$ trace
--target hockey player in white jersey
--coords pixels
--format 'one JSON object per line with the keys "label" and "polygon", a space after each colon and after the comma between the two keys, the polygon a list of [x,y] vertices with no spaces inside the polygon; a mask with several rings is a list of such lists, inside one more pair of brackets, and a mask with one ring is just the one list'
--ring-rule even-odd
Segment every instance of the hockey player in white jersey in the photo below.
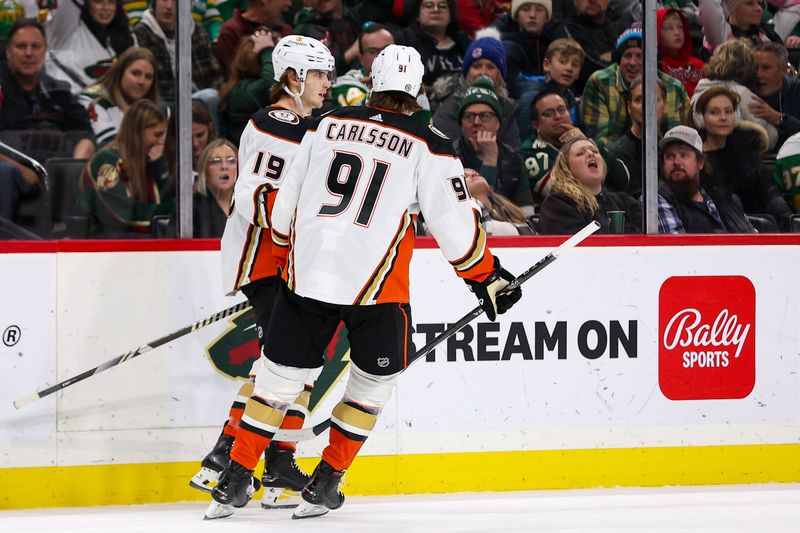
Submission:
{"label": "hockey player in white jersey", "polygon": [[[267,326],[277,290],[283,283],[273,255],[269,226],[270,211],[280,185],[299,148],[300,142],[310,123],[306,118],[312,110],[320,108],[331,83],[329,78],[335,67],[334,59],[327,48],[317,40],[300,36],[287,36],[279,41],[273,51],[272,58],[276,82],[270,89],[271,106],[254,113],[243,132],[239,148],[240,171],[235,186],[233,203],[221,243],[224,283],[230,295],[242,290],[255,310],[260,345]],[[280,507],[285,505],[277,501],[284,489],[300,491],[310,478],[296,466],[294,459],[295,443],[275,442],[266,450],[264,475],[261,480],[265,488],[262,507]],[[229,417],[215,446],[202,462],[201,469],[190,481],[191,487],[210,492],[229,460],[230,447],[240,426],[243,411],[255,385],[252,380],[242,386],[230,410]],[[302,428],[316,374],[309,374],[304,391],[300,391],[281,427],[288,429]],[[233,513],[232,509],[220,506],[208,518],[218,518]],[[257,361],[251,373],[253,379],[259,366]]]}
{"label": "hockey player in white jersey", "polygon": [[279,427],[289,405],[323,363],[321,352],[342,320],[349,331],[351,369],[344,396],[333,410],[329,444],[302,495],[303,501],[294,513],[293,518],[317,517],[341,506],[345,498],[338,488],[341,479],[372,430],[414,348],[411,339],[412,318],[409,303],[409,264],[413,250],[415,215],[422,212],[445,257],[476,294],[491,321],[519,300],[520,290],[499,294],[513,278],[489,252],[477,205],[468,193],[462,166],[448,138],[431,127],[409,116],[415,109],[424,69],[418,52],[413,48],[391,45],[379,54],[372,67],[372,90],[365,107],[346,107],[324,115],[309,129],[279,191],[270,218],[276,258],[287,284],[277,294],[252,397],[245,409],[242,427],[233,443],[229,480],[211,493],[217,503],[244,501],[253,467]]}

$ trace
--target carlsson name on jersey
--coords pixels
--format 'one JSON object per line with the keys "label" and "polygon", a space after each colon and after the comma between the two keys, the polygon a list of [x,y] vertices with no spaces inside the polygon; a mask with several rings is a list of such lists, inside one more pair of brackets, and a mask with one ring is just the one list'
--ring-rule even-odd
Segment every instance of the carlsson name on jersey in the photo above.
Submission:
{"label": "carlsson name on jersey", "polygon": [[411,150],[414,145],[414,141],[408,138],[379,127],[368,124],[364,124],[341,121],[332,121],[328,124],[325,135],[327,139],[333,141],[347,141],[360,142],[390,151],[404,158],[408,158]]}

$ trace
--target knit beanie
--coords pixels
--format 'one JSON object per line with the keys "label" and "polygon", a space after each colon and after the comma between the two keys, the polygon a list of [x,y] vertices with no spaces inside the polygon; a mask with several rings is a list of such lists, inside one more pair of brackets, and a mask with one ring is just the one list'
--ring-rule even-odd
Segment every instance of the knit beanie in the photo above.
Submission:
{"label": "knit beanie", "polygon": [[491,79],[486,76],[479,76],[471,86],[467,90],[459,105],[458,112],[459,123],[465,111],[471,104],[481,103],[490,106],[497,116],[499,120],[502,120],[502,106],[494,89],[494,85]]}
{"label": "knit beanie", "polygon": [[641,22],[635,22],[621,34],[617,40],[615,50],[613,56],[614,63],[619,63],[620,60],[625,51],[630,48],[642,48],[643,46],[641,26]]}
{"label": "knit beanie", "polygon": [[470,43],[464,55],[462,66],[462,73],[465,77],[472,63],[480,59],[487,59],[496,65],[504,78],[507,73],[507,58],[505,48],[500,40],[500,32],[493,28],[487,28],[476,33],[476,39]]}
{"label": "knit beanie", "polygon": [[511,18],[516,20],[518,11],[524,4],[529,3],[541,5],[546,10],[548,19],[550,19],[552,15],[552,0],[513,0],[511,4]]}

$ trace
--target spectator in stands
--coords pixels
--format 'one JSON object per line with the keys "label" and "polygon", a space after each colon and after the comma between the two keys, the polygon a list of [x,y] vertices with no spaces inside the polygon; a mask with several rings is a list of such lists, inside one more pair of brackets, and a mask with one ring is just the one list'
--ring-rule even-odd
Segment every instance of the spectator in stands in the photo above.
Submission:
{"label": "spectator in stands", "polygon": [[212,43],[216,43],[218,39],[221,27],[224,20],[217,6],[217,0],[192,0],[192,17],[195,23],[203,26]]}
{"label": "spectator in stands", "polygon": [[274,69],[272,63],[272,52],[274,48],[273,33],[264,27],[251,35],[244,37],[234,58],[229,75],[220,92],[220,110],[226,125],[227,137],[237,144],[252,114],[269,104],[269,88],[274,84]]}
{"label": "spectator in stands", "polygon": [[714,186],[718,188],[728,188],[740,198],[745,214],[770,214],[775,218],[779,226],[784,229],[788,228],[789,219],[792,213],[785,201],[779,196],[770,176],[761,163],[761,158],[767,147],[766,133],[760,126],[746,120],[739,120],[737,116],[739,98],[737,94],[724,86],[708,88],[695,103],[694,121],[703,139],[703,149],[706,159],[714,171]]}
{"label": "spectator in stands", "polygon": [[682,10],[671,8],[657,10],[658,42],[658,50],[660,58],[660,70],[683,84],[690,98],[693,94],[696,86],[700,79],[704,77],[703,67],[705,62],[695,56],[688,21]]}
{"label": "spectator in stands", "polygon": [[750,41],[753,45],[766,41],[782,43],[781,39],[772,28],[762,23],[763,10],[760,0],[699,0],[700,16],[704,37],[704,46],[707,56],[715,51],[716,47],[729,40],[742,38]]}
{"label": "spectator in stands", "polygon": [[[479,30],[490,25],[508,9],[503,8],[502,4],[493,0],[457,0],[457,8],[458,12],[457,23],[460,29],[471,37],[476,34]],[[507,6],[509,2],[503,3]]]}
{"label": "spectator in stands", "polygon": [[[555,38],[548,24],[552,11],[552,0],[514,0],[512,4],[511,12],[498,18],[493,25],[501,32],[503,44],[507,54],[507,79],[512,87],[518,75],[529,76],[543,75],[543,62],[547,48]],[[516,97],[520,95],[511,93]]]}
{"label": "spectator in stands", "polygon": [[[192,158],[192,167],[193,175],[196,177],[198,173],[198,160],[200,153],[204,150],[208,143],[216,138],[216,134],[211,116],[208,109],[202,101],[196,100],[192,100],[192,122],[191,126]],[[175,165],[176,163],[176,114],[173,113],[169,118],[164,151],[170,176],[177,176]]]}
{"label": "spectator in stands", "polygon": [[781,147],[777,154],[776,158],[773,178],[777,186],[783,197],[796,213],[800,212],[800,133],[796,133],[789,138]]}
{"label": "spectator in stands", "polygon": [[564,98],[570,113],[572,124],[578,127],[581,126],[577,101],[571,89],[578,77],[584,57],[583,51],[579,44],[573,39],[560,38],[553,41],[546,50],[543,65],[543,69],[545,73],[545,81],[540,87],[527,90],[520,98],[518,102],[518,108],[515,116],[521,138],[526,139],[532,136],[530,108],[532,100],[539,92],[554,91],[558,93]]}
{"label": "spectator in stands", "polygon": [[88,163],[81,178],[79,196],[79,204],[88,217],[89,235],[95,237],[128,237],[136,235],[147,236],[153,215],[172,214],[174,209],[174,183],[169,176],[163,155],[164,141],[167,126],[166,117],[159,106],[148,100],[139,100],[132,105],[124,115],[117,138],[105,148],[99,151]]}
{"label": "spectator in stands", "polygon": [[210,142],[199,156],[198,163],[199,172],[193,197],[193,237],[198,238],[220,238],[224,231],[232,200],[233,190],[238,171],[238,156],[236,146],[226,139],[217,139]]}
{"label": "spectator in stands", "polygon": [[[627,109],[631,119],[631,128],[609,147],[609,151],[616,157],[623,162],[628,170],[630,177],[626,192],[635,198],[640,197],[644,180],[644,173],[641,166],[642,160],[643,103],[644,98],[642,77],[638,76],[631,84],[631,89],[628,95]],[[657,99],[657,119],[659,129],[664,113],[665,89],[663,81],[659,79],[657,83],[658,88]]]}
{"label": "spectator in stands", "polygon": [[745,38],[727,41],[716,48],[713,55],[705,66],[705,70],[707,77],[701,80],[696,87],[694,95],[691,100],[692,107],[696,108],[696,102],[703,92],[713,87],[723,86],[738,94],[741,104],[738,108],[742,118],[756,123],[766,130],[768,137],[768,151],[776,148],[778,133],[777,129],[763,118],[756,117],[752,112],[750,107],[756,96],[750,88],[756,85],[756,55],[751,45]]}
{"label": "spectator in stands", "polygon": [[603,185],[606,173],[605,161],[600,154],[598,145],[593,141],[584,137],[576,137],[565,143],[561,148],[552,171],[552,191],[543,201],[536,226],[537,232],[541,234],[574,234],[595,219],[601,226],[599,233],[611,233],[608,211],[624,211],[624,233],[640,233],[642,220],[641,208],[638,202],[624,192],[613,192],[606,190]]}
{"label": "spectator in stands", "polygon": [[521,172],[520,163],[513,146],[502,142],[498,135],[502,119],[502,109],[500,101],[493,89],[492,81],[488,77],[482,76],[468,89],[458,108],[458,119],[460,123],[460,135],[455,138],[454,146],[465,167],[473,168],[486,179],[492,188],[505,196],[516,200],[519,188]]}
{"label": "spectator in stands", "polygon": [[677,126],[666,133],[659,143],[661,154],[661,180],[659,184],[658,204],[659,232],[671,234],[690,233],[752,233],[756,231],[747,220],[738,198],[727,190],[716,189],[712,186],[705,186],[706,179],[701,179],[701,174],[706,172],[705,158],[703,154],[703,142],[698,132],[687,126]]}
{"label": "spectator in stands", "polygon": [[596,71],[606,68],[611,63],[617,39],[623,32],[635,19],[635,13],[631,10],[627,10],[615,15],[608,11],[610,0],[574,0],[575,12],[568,15],[556,33],[556,37],[568,37],[576,40],[584,50],[585,58],[576,86],[576,91],[582,92],[585,84],[591,75]]}
{"label": "spectator in stands", "polygon": [[[175,79],[176,67],[175,52],[176,24],[176,0],[155,0],[143,16],[141,24],[134,29],[140,45],[152,51],[158,64],[157,75],[159,94],[168,106],[173,106],[176,98]],[[210,109],[212,116],[216,117],[219,97],[217,92],[222,82],[222,71],[212,52],[210,41],[202,26],[193,23],[194,28],[191,34],[192,85],[193,97],[202,99]]]}
{"label": "spectator in stands", "polygon": [[505,50],[499,39],[499,32],[491,27],[478,33],[478,38],[471,43],[467,49],[461,69],[462,76],[452,78],[451,82],[435,88],[433,99],[440,101],[433,117],[433,125],[452,139],[458,138],[461,128],[461,121],[458,113],[461,101],[469,87],[481,76],[487,76],[493,81],[493,90],[502,105],[501,124],[498,136],[502,143],[515,147],[520,144],[519,131],[514,118],[517,107],[515,102],[509,98],[504,78],[506,74],[506,57]]}
{"label": "spectator in stands", "polygon": [[371,72],[371,66],[376,56],[387,46],[395,42],[394,37],[387,27],[381,24],[373,23],[366,23],[358,39],[359,61],[360,67],[349,71],[343,75],[338,77],[331,88],[334,107],[339,107],[355,105],[362,105],[369,90],[367,82]]}
{"label": "spectator in stands", "polygon": [[251,35],[260,27],[267,27],[274,32],[273,39],[275,43],[283,36],[294,33],[292,27],[283,21],[282,14],[291,8],[292,0],[247,0],[247,8],[243,11],[236,9],[232,17],[224,22],[220,29],[219,36],[216,46],[216,55],[227,79],[232,61],[235,56],[243,37]]}
{"label": "spectator in stands", "polygon": [[[581,107],[586,133],[601,145],[607,145],[614,142],[630,128],[630,117],[627,111],[626,100],[631,82],[642,73],[642,43],[641,28],[637,23],[620,35],[614,57],[615,62],[605,69],[595,72],[587,82],[581,102]],[[673,78],[659,72],[659,78],[663,81],[666,90],[665,113],[662,127],[663,131],[688,121],[690,109],[688,96],[682,84]]]}
{"label": "spectator in stands", "polygon": [[487,180],[475,170],[470,168],[465,168],[464,173],[470,195],[477,201],[481,211],[482,224],[488,235],[504,236],[527,235],[533,234],[533,225],[526,217],[522,210],[501,194],[493,191]]}
{"label": "spectator in stands", "polygon": [[358,51],[358,37],[360,33],[362,22],[353,11],[344,5],[343,0],[310,0],[307,7],[295,17],[295,33],[322,40],[331,52],[335,59],[338,74],[343,74],[353,68],[357,67]]}
{"label": "spectator in stands", "polygon": [[[43,164],[48,157],[65,157],[86,158],[91,157],[95,150],[94,137],[87,112],[70,91],[67,83],[48,76],[43,70],[47,47],[43,25],[33,19],[17,19],[9,30],[9,38],[5,52],[7,62],[0,65],[0,140],[38,160]],[[26,192],[33,192],[38,185],[38,179],[34,173],[25,167],[19,167],[27,183]]]}
{"label": "spectator in stands", "polygon": [[81,5],[71,0],[60,2],[49,18],[46,27],[49,49],[46,64],[48,74],[69,83],[72,91],[76,95],[92,84],[109,69],[118,56],[135,44],[120,0],[85,0]]}
{"label": "spectator in stands", "polygon": [[[529,188],[537,205],[550,193],[552,185],[550,172],[560,149],[567,141],[584,136],[583,132],[573,124],[565,99],[557,90],[545,89],[536,95],[531,103],[530,112],[534,134],[521,145],[519,153],[523,166],[523,180],[527,180],[527,184],[522,185]],[[605,161],[607,173],[605,182],[615,190],[624,190],[628,184],[628,170],[601,146],[600,152]]]}
{"label": "spectator in stands", "polygon": [[132,103],[140,99],[146,98],[160,105],[156,75],[157,68],[155,58],[147,48],[131,47],[122,54],[114,65],[100,79],[97,83],[87,88],[80,97],[80,101],[87,109],[97,141],[98,146],[104,145],[116,136],[123,116]]}
{"label": "spectator in stands", "polygon": [[455,15],[456,6],[454,0],[416,0],[416,20],[406,27],[395,32],[396,43],[400,45],[412,46],[418,50],[425,68],[423,82],[429,89],[429,94],[436,89],[434,84],[445,83],[461,71],[463,58],[469,44],[469,39],[463,32],[459,31]]}
{"label": "spectator in stands", "polygon": [[789,137],[800,131],[800,81],[788,78],[788,52],[782,45],[770,42],[760,43],[756,48],[756,78],[755,91],[758,97],[752,99],[748,109],[755,117],[764,120],[778,129],[778,146],[782,145]]}
{"label": "spectator in stands", "polygon": [[16,0],[0,0],[0,54],[3,54],[11,25],[17,20],[25,17],[25,8],[21,3]]}

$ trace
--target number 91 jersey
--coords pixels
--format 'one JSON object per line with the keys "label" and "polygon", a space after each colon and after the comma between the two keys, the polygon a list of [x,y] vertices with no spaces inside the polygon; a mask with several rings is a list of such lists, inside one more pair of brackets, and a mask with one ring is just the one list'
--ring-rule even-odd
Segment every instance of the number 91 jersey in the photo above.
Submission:
{"label": "number 91 jersey", "polygon": [[375,108],[358,106],[338,109],[318,119],[303,138],[299,151],[285,177],[272,210],[272,239],[279,262],[285,258],[284,276],[290,289],[299,295],[334,304],[357,305],[409,301],[408,278],[414,238],[413,220],[420,211],[444,254],[461,277],[482,282],[493,270],[493,258],[487,247],[477,205],[468,192],[461,163],[455,154],[450,140],[432,127],[406,115]]}
{"label": "number 91 jersey", "polygon": [[298,149],[310,122],[284,107],[271,106],[254,113],[241,135],[238,155],[239,171],[234,190],[233,203],[221,242],[222,256],[223,284],[228,294],[233,294],[243,286],[256,280],[278,275],[279,271],[273,256],[269,227],[270,211],[283,178]]}

